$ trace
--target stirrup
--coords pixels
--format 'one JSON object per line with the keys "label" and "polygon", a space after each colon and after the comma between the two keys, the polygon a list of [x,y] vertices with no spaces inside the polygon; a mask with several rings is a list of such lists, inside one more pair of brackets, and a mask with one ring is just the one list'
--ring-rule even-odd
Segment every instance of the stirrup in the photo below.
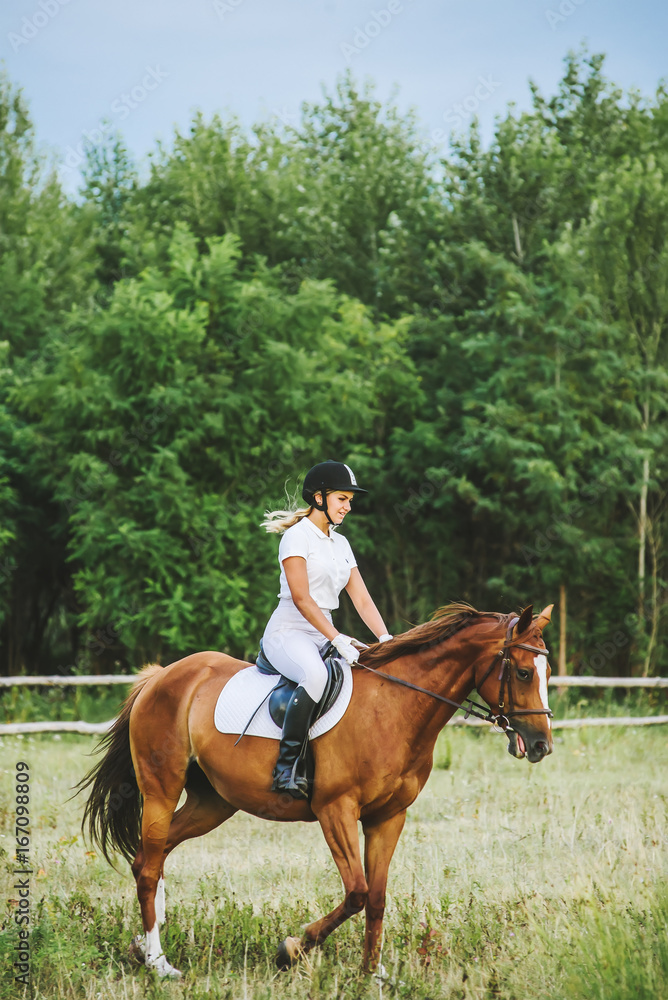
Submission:
{"label": "stirrup", "polygon": [[288,774],[287,768],[279,770],[275,769],[271,791],[282,792],[286,792],[296,799],[304,799],[308,800],[308,779],[303,775],[297,774],[296,771],[299,760],[296,760],[291,770]]}

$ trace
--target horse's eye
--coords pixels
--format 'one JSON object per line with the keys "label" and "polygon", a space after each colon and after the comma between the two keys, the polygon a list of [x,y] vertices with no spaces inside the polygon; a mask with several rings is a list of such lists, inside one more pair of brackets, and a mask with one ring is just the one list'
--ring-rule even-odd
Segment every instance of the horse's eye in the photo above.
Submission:
{"label": "horse's eye", "polygon": [[531,679],[532,675],[532,671],[528,669],[517,668],[517,674],[518,678],[523,681],[527,681]]}

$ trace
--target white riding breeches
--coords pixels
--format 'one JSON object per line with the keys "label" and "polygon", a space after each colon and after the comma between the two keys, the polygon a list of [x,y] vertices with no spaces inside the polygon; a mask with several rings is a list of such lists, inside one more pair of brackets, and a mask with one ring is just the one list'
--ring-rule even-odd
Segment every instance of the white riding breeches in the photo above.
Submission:
{"label": "white riding breeches", "polygon": [[[318,651],[327,641],[326,637],[309,623],[298,610],[291,600],[282,598],[267,625],[262,640],[263,649],[270,662],[283,675],[301,685],[314,701],[318,701],[324,692],[327,680],[327,669]],[[331,621],[331,612],[322,610],[326,617]]]}

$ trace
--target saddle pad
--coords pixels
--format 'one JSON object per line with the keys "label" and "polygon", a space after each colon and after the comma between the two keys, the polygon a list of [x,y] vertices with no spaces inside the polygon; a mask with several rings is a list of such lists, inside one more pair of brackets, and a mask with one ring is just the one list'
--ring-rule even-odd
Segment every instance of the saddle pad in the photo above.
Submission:
{"label": "saddle pad", "polygon": [[[281,730],[273,721],[268,710],[268,695],[282,678],[262,673],[253,665],[241,670],[230,679],[221,692],[214,709],[214,725],[220,733],[240,734],[258,705],[263,702],[247,731],[248,735],[280,740]],[[351,666],[342,661],[343,681],[341,691],[335,703],[309,730],[310,740],[315,739],[332,729],[343,717],[351,699],[353,684]]]}

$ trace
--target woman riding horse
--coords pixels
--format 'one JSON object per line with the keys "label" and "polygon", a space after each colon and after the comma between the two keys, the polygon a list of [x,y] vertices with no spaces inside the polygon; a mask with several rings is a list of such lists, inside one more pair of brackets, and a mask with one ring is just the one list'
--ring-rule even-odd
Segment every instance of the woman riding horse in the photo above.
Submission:
{"label": "woman riding horse", "polygon": [[332,622],[332,611],[338,609],[340,591],[346,590],[361,618],[381,642],[391,639],[382,618],[365,585],[347,539],[335,531],[350,511],[353,495],[368,493],[358,486],[352,470],[345,464],[330,460],[312,467],[305,477],[302,496],[309,506],[295,511],[275,511],[268,514],[262,525],[268,532],[283,533],[279,548],[280,582],[279,603],[268,622],[262,641],[263,652],[279,672],[298,684],[286,710],[278,759],[273,774],[272,791],[287,792],[295,798],[308,799],[307,777],[296,773],[297,764],[315,707],[322,696],[327,682],[327,669],[319,651],[327,639],[332,643],[342,658],[352,665],[359,658],[350,636],[339,633]]}

